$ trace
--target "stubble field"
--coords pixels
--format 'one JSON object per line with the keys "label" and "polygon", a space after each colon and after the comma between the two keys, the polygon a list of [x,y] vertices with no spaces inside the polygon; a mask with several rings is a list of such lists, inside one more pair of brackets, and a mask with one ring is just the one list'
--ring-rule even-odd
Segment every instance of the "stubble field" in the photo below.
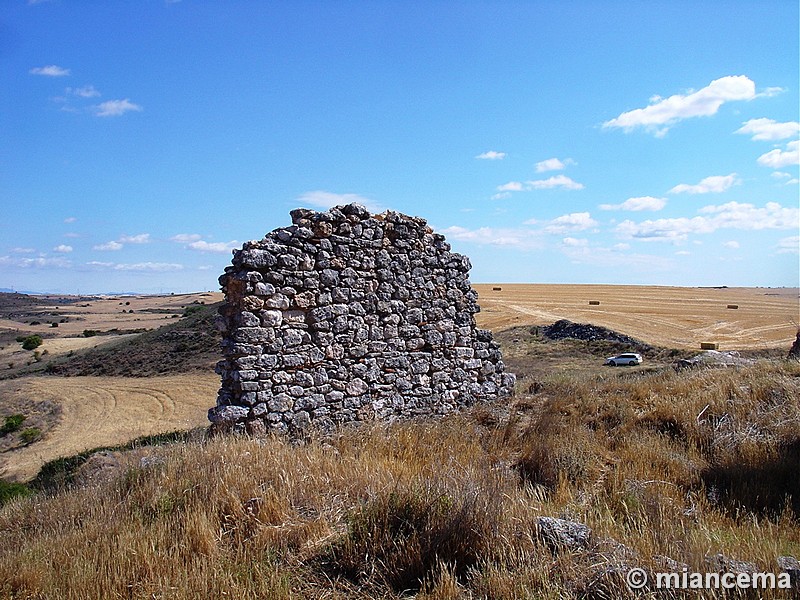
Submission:
{"label": "stubble field", "polygon": [[[498,332],[517,326],[550,324],[562,318],[604,326],[652,344],[677,349],[699,349],[700,342],[717,342],[723,350],[789,348],[795,335],[798,318],[798,290],[794,288],[679,288],[667,287],[511,284],[475,284],[482,310],[477,316],[479,326]],[[43,436],[34,443],[0,454],[0,477],[22,481],[32,478],[45,462],[93,448],[124,443],[141,436],[207,425],[206,410],[214,405],[219,380],[211,371],[152,377],[63,377],[36,375],[15,378],[0,383],[0,417],[24,410],[27,402],[49,406],[53,416],[39,423]],[[220,300],[222,295],[205,293],[179,296],[149,296],[87,299],[59,304],[59,315],[68,317],[68,325],[50,329],[45,322],[30,327],[29,320],[54,311],[44,298],[42,306],[28,307],[27,313],[6,314],[2,323],[7,335],[12,331],[43,332],[48,336],[41,348],[54,356],[89,347],[117,346],[127,343],[136,334],[102,335],[86,338],[78,334],[85,329],[124,331],[132,326],[154,328],[174,322],[164,316],[178,315],[188,306]],[[12,343],[3,348],[4,358],[16,361],[31,354]],[[599,301],[600,305],[589,305],[589,301]],[[730,304],[738,305],[737,309],[726,308]]]}
{"label": "stubble field", "polygon": [[[497,331],[515,326],[551,324],[559,319],[604,326],[654,345],[682,349],[699,349],[702,342],[718,343],[721,350],[789,348],[795,337],[800,316],[800,305],[797,288],[700,288],[648,286],[514,284],[479,284],[474,286],[478,293],[482,311],[476,317],[482,327]],[[594,300],[600,305],[589,305]]]}

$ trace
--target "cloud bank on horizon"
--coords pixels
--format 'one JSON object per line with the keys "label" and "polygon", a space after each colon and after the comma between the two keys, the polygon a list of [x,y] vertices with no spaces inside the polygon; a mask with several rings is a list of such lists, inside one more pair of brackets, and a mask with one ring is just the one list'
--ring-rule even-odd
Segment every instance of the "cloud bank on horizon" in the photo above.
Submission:
{"label": "cloud bank on horizon", "polygon": [[[411,7],[358,2],[347,5],[202,5],[173,1],[134,7],[40,2],[15,5],[7,17],[20,42],[7,58],[0,109],[5,165],[0,180],[8,214],[0,243],[0,288],[47,292],[186,291],[212,289],[232,250],[276,227],[289,225],[288,211],[300,205],[320,210],[357,201],[374,213],[389,209],[422,216],[473,261],[473,281],[800,286],[798,267],[800,133],[798,52],[773,53],[761,40],[797,49],[799,7],[773,0],[726,6],[687,6],[671,11],[630,1],[611,8],[583,6],[578,17],[567,3],[487,7],[464,3]],[[144,17],[152,26],[145,31],[134,25]]]}

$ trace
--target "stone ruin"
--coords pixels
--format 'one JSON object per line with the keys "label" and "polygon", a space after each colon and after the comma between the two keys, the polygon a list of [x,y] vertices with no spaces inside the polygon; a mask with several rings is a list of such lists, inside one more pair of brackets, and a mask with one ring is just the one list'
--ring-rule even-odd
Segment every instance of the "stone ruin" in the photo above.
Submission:
{"label": "stone ruin", "polygon": [[297,435],[314,428],[327,432],[346,422],[442,415],[476,403],[511,396],[516,376],[505,372],[500,350],[489,331],[477,329],[474,316],[480,309],[468,278],[469,258],[452,252],[443,235],[434,233],[425,220],[389,211],[373,216],[361,205],[351,204],[320,212],[302,208],[291,211],[293,225],[274,230],[261,240],[248,242],[233,254],[232,264],[219,279],[227,302],[219,309],[218,325],[223,333],[223,359],[216,367],[222,379],[216,406],[208,412],[213,426],[257,434],[269,432]]}

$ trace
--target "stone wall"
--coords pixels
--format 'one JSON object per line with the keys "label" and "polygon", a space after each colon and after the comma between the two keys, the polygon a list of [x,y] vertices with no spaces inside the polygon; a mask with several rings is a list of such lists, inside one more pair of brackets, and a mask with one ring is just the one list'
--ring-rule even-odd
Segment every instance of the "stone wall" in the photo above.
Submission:
{"label": "stone wall", "polygon": [[301,208],[291,212],[293,225],[273,231],[260,241],[246,242],[219,280],[226,298],[218,316],[224,358],[216,367],[223,380],[216,406],[209,411],[209,419],[214,425],[257,432],[297,433],[312,427],[329,430],[342,422],[444,414],[478,402],[509,396],[513,391],[515,376],[505,373],[500,351],[490,332],[476,328],[474,316],[480,309],[467,276],[471,265],[467,257],[453,253],[442,235],[434,233],[424,219],[388,212],[372,216],[363,206],[353,204],[319,212]]}

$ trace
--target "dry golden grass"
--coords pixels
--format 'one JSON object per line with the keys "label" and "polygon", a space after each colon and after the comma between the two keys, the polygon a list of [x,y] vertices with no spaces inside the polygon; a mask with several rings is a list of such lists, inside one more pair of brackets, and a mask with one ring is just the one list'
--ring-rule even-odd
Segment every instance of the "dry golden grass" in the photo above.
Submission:
{"label": "dry golden grass", "polygon": [[[227,437],[164,446],[141,465],[134,461],[111,480],[12,502],[0,510],[0,596],[18,598],[397,598],[410,593],[425,599],[631,597],[614,568],[655,565],[654,556],[664,555],[706,572],[705,556],[719,552],[776,573],[776,556],[800,553],[800,428],[800,363],[766,362],[733,370],[646,373],[617,370],[567,377],[560,372],[542,380],[538,394],[519,396],[514,406],[484,405],[446,419],[349,428],[332,437],[294,446],[286,440]],[[562,516],[588,524],[593,530],[591,548],[583,552],[552,552],[536,535],[537,517]],[[785,593],[767,591],[764,598],[786,598]]]}
{"label": "dry golden grass", "polygon": [[[650,286],[512,284],[475,284],[482,310],[476,317],[481,326],[496,331],[519,325],[546,325],[564,318],[577,322],[604,326],[653,344],[670,348],[700,348],[700,342],[717,342],[722,350],[758,349],[781,347],[788,351],[795,337],[800,316],[800,305],[797,288],[698,288]],[[600,301],[599,305],[590,306],[588,301]],[[737,305],[739,309],[729,309],[727,305]]]}
{"label": "dry golden grass", "polygon": [[43,439],[31,445],[0,455],[0,478],[15,481],[25,481],[34,477],[44,463],[62,456],[68,456],[96,447],[122,444],[137,437],[179,430],[185,430],[208,425],[206,415],[219,386],[219,377],[210,372],[206,374],[155,377],[142,379],[111,377],[25,377],[0,383],[0,392],[5,406],[19,396],[21,406],[33,400],[60,407],[59,421],[46,432]]}

